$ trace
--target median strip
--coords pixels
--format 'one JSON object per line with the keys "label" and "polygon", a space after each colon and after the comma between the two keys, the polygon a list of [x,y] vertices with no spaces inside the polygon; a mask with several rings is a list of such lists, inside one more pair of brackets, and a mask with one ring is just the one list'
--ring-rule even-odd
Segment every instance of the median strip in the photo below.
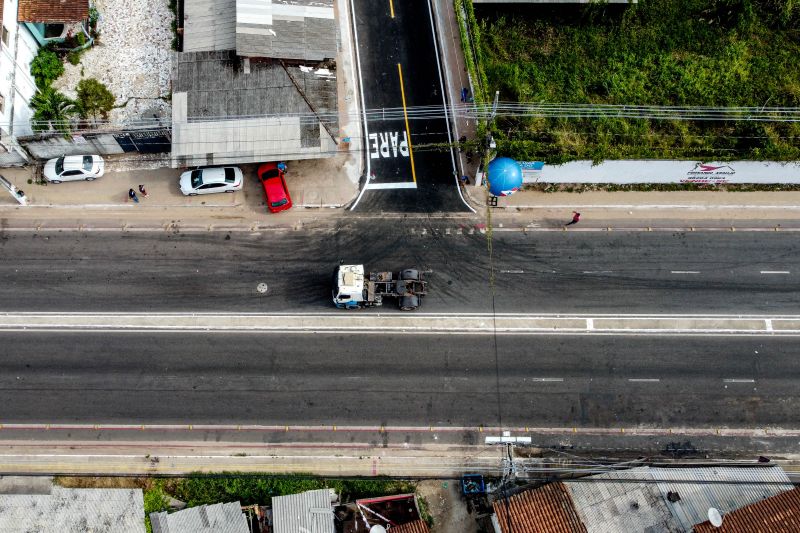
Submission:
{"label": "median strip", "polygon": [[0,313],[0,330],[17,332],[44,331],[196,332],[287,333],[329,333],[344,332],[408,334],[543,334],[672,335],[800,335],[800,316],[694,315],[578,315],[542,314],[454,314],[333,312],[317,314],[179,313],[158,314],[50,313]]}

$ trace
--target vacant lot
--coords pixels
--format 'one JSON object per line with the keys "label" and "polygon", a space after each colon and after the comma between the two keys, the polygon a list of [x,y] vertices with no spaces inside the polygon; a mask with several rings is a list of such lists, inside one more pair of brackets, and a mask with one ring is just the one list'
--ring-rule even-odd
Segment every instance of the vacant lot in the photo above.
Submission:
{"label": "vacant lot", "polygon": [[[500,89],[502,101],[561,103],[729,107],[733,106],[800,107],[800,3],[790,0],[640,0],[639,4],[476,9],[481,67],[487,76],[489,94]],[[502,152],[524,160],[543,160],[553,163],[577,159],[668,158],[708,160],[743,159],[768,160],[800,160],[800,125],[792,123],[735,121],[726,122],[635,119],[499,118],[495,134]]]}

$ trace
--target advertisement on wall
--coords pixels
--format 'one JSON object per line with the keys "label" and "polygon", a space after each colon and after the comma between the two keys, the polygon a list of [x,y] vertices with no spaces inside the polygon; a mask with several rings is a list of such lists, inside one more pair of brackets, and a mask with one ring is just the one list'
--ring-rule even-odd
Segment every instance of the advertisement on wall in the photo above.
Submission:
{"label": "advertisement on wall", "polygon": [[661,183],[728,184],[800,184],[800,162],[758,162],[752,161],[706,162],[658,160],[626,160],[624,161],[605,161],[596,165],[589,161],[576,161],[558,165],[546,165],[540,162],[521,162],[524,183],[600,183],[623,184]]}

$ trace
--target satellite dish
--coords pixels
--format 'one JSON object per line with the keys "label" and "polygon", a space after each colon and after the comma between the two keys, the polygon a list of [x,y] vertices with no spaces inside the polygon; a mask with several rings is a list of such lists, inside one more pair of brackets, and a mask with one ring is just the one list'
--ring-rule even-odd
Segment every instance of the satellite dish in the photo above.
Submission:
{"label": "satellite dish", "polygon": [[369,533],[387,533],[387,531],[384,526],[380,525],[375,525],[370,528]]}
{"label": "satellite dish", "polygon": [[711,507],[708,511],[708,518],[712,526],[717,527],[721,527],[723,521],[722,516],[719,510],[715,508]]}

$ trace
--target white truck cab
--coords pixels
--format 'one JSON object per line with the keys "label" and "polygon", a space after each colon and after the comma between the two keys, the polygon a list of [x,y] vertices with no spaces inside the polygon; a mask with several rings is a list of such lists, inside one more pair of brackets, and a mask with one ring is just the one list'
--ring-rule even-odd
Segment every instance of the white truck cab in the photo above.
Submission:
{"label": "white truck cab", "polygon": [[337,308],[341,308],[354,309],[362,306],[364,301],[364,265],[340,265],[336,271],[333,290],[333,301]]}

